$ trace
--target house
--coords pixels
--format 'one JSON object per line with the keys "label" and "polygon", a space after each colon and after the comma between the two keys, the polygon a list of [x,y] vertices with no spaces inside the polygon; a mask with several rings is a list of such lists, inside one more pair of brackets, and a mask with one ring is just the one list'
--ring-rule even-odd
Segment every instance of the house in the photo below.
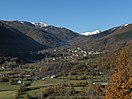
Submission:
{"label": "house", "polygon": [[1,69],[5,69],[4,65],[3,67],[2,65]]}
{"label": "house", "polygon": [[56,77],[55,75],[51,75],[50,79],[51,77],[52,79]]}
{"label": "house", "polygon": [[43,77],[42,80],[45,80],[45,77]]}
{"label": "house", "polygon": [[103,72],[99,72],[100,76],[101,75],[105,74]]}
{"label": "house", "polygon": [[23,82],[20,80],[16,82],[19,84],[21,84]]}
{"label": "house", "polygon": [[52,60],[56,60],[54,57]]}

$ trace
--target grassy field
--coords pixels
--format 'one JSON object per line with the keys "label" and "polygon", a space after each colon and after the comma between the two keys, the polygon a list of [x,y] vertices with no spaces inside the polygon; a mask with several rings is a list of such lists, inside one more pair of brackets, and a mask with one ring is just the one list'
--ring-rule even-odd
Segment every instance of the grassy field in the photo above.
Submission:
{"label": "grassy field", "polygon": [[[61,79],[54,79],[48,78],[44,80],[37,80],[32,83],[31,86],[28,87],[32,89],[26,93],[28,93],[31,94],[37,92],[41,92],[48,88],[52,86],[54,86],[58,84],[66,84],[71,83],[75,84],[73,83],[86,82],[91,82],[87,79],[88,80],[75,80]],[[81,87],[75,87],[76,90],[79,91],[83,88]]]}
{"label": "grassy field", "polygon": [[10,85],[7,83],[0,83],[0,99],[13,99],[16,93],[16,89],[17,90],[19,85]]}
{"label": "grassy field", "polygon": [[12,91],[18,89],[18,85],[10,85],[7,83],[5,84],[0,84],[0,91]]}
{"label": "grassy field", "polygon": [[30,87],[30,88],[35,87],[45,87],[53,85],[61,84],[66,83],[70,83],[83,82],[87,82],[85,81],[90,82],[87,78],[87,80],[76,80],[62,79],[52,79],[48,78],[44,80],[37,80],[32,83]]}
{"label": "grassy field", "polygon": [[13,71],[9,70],[2,70],[1,69],[0,74],[6,74],[13,73]]}
{"label": "grassy field", "polygon": [[0,90],[0,99],[14,99],[14,97],[16,93],[16,91],[3,91],[1,92]]}
{"label": "grassy field", "polygon": [[[38,93],[42,93],[45,89],[50,88],[59,84],[61,85],[62,84],[67,84],[71,83],[74,84],[84,82],[84,83],[86,82],[91,83],[91,79],[81,80],[77,80],[61,79],[57,78],[53,79],[49,78],[47,78],[43,80],[42,79],[38,80],[34,80],[30,86],[27,87],[31,90],[24,91],[20,96],[19,99],[24,99],[25,94],[27,93],[31,95]],[[0,99],[13,99],[14,95],[15,97],[16,91],[18,89],[19,85],[9,85],[8,83],[4,84],[6,83],[2,84],[0,84]],[[77,91],[82,91],[84,87],[79,87],[81,86],[77,87],[77,86],[73,88]],[[90,89],[88,88],[87,88],[88,90]]]}
{"label": "grassy field", "polygon": [[[36,80],[32,82],[34,83],[30,84],[32,85],[28,87],[28,88],[32,89],[24,92],[30,94],[40,93],[44,91],[46,89],[52,86],[54,86],[58,84],[66,84],[70,83],[85,82],[90,80],[75,80],[61,79],[55,79],[47,78],[43,80]],[[75,90],[78,91],[82,90],[82,87],[75,87]],[[20,99],[24,99],[23,98],[25,94],[22,94],[20,97]]]}

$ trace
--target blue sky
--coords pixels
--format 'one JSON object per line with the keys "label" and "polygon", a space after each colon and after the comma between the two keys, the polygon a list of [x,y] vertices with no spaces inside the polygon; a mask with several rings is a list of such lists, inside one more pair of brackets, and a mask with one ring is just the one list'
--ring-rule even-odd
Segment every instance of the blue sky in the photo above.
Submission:
{"label": "blue sky", "polygon": [[1,0],[0,3],[0,19],[3,20],[20,20],[34,22],[44,22],[50,25],[60,26],[61,27],[65,27],[74,31],[79,32],[92,31],[98,29],[103,30],[108,29],[112,27],[127,23],[132,23],[132,0]]}

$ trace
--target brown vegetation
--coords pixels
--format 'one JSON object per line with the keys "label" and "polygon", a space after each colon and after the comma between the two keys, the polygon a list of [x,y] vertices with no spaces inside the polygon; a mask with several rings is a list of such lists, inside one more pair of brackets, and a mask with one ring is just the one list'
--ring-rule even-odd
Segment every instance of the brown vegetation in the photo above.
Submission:
{"label": "brown vegetation", "polygon": [[131,99],[132,97],[132,46],[125,48],[122,50],[120,52],[117,58],[116,64],[117,66],[114,73],[113,74],[111,78],[107,89],[105,98],[108,99]]}

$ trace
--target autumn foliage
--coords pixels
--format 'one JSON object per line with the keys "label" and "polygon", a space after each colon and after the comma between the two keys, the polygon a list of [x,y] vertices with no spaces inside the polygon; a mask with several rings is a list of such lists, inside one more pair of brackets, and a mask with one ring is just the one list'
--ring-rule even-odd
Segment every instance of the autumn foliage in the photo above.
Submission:
{"label": "autumn foliage", "polygon": [[116,64],[116,68],[113,74],[112,75],[111,80],[110,78],[109,85],[107,87],[107,89],[105,93],[105,98],[108,99],[132,99],[132,46],[129,46],[129,47],[122,49],[117,56]]}

